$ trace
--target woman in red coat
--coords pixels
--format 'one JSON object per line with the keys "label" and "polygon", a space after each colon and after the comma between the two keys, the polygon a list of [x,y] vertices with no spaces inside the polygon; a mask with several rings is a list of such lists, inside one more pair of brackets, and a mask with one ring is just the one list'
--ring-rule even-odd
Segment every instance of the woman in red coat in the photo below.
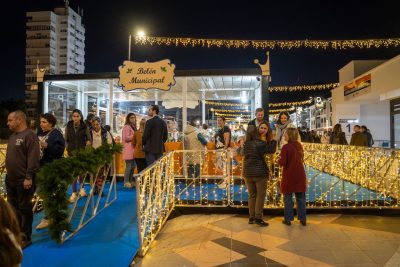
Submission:
{"label": "woman in red coat", "polygon": [[306,177],[303,160],[304,154],[302,145],[298,141],[298,131],[294,128],[288,128],[284,136],[285,140],[289,143],[283,146],[279,163],[283,168],[283,175],[280,188],[283,195],[284,193],[284,218],[283,223],[289,226],[294,219],[293,212],[293,192],[295,194],[297,205],[297,216],[303,226],[306,226],[306,206],[305,208]]}

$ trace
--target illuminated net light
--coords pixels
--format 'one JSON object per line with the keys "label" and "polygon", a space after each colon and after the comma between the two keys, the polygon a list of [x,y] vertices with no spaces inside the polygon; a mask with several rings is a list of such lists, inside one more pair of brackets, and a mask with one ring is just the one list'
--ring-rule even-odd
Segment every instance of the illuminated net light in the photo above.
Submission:
{"label": "illuminated net light", "polygon": [[328,50],[327,49],[341,50],[352,49],[362,49],[398,47],[400,46],[400,38],[376,39],[368,39],[332,40],[255,40],[243,40],[221,39],[193,38],[158,37],[145,36],[143,37],[135,36],[135,43],[141,45],[164,45],[169,46],[198,47],[196,46],[210,48],[216,47],[219,48],[249,48],[266,50],[267,49],[289,49],[287,50],[303,48]]}

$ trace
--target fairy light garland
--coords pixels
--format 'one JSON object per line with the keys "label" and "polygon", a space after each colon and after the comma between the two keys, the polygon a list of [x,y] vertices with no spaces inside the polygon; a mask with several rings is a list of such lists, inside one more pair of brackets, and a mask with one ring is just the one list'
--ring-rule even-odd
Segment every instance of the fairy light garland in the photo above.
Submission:
{"label": "fairy light garland", "polygon": [[205,104],[219,106],[226,106],[243,107],[248,107],[251,105],[249,104],[230,103],[221,102],[209,101],[205,101]]}
{"label": "fairy light garland", "polygon": [[299,106],[309,104],[311,104],[313,100],[311,97],[311,99],[303,101],[286,102],[276,103],[269,103],[269,107],[273,107],[290,106]]}
{"label": "fairy light garland", "polygon": [[382,47],[386,48],[393,47],[400,47],[400,38],[376,39],[361,39],[339,40],[260,40],[245,40],[223,39],[190,38],[161,37],[141,36],[135,36],[135,44],[144,45],[148,44],[153,45],[159,45],[191,47],[202,47],[211,48],[215,47],[220,48],[243,48],[266,49],[297,49],[301,48],[318,49],[326,50],[327,49],[341,50],[350,49],[378,48]]}
{"label": "fairy light garland", "polygon": [[252,116],[250,115],[235,114],[223,113],[215,112],[215,115],[220,116],[228,117],[232,117],[236,118],[237,117],[244,117],[248,118]]}
{"label": "fairy light garland", "polygon": [[[219,109],[215,109],[211,108],[213,109],[209,109],[217,115],[225,116],[226,117],[232,116],[239,117],[237,116],[247,117],[251,117],[251,116],[246,114],[251,113],[251,111],[245,110],[237,110],[231,109],[233,110]],[[275,109],[270,109],[269,112],[270,114],[282,112],[287,112],[294,111],[295,109],[295,107],[289,107],[291,108]]]}
{"label": "fairy light garland", "polygon": [[288,112],[293,111],[296,109],[293,107],[289,108],[283,109],[275,109],[269,110],[269,114],[273,114],[277,113],[275,114],[282,112]]}
{"label": "fairy light garland", "polygon": [[236,109],[228,109],[230,110],[224,109],[219,109],[211,108],[210,110],[214,112],[227,113],[251,113],[251,111],[250,110]]}
{"label": "fairy light garland", "polygon": [[309,91],[326,90],[335,88],[339,86],[339,83],[329,83],[327,84],[309,85],[305,85],[285,86],[272,86],[268,88],[269,92],[278,92],[291,91],[289,92],[296,91]]}

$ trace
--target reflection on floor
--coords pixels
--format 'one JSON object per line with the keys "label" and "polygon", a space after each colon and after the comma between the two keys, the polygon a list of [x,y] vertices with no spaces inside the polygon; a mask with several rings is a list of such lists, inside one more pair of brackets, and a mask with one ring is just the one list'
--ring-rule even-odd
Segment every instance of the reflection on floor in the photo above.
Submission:
{"label": "reflection on floor", "polygon": [[185,215],[169,220],[147,254],[143,259],[137,258],[135,266],[145,267],[150,266],[219,266],[300,266],[357,266],[361,267],[376,266],[400,266],[400,217],[382,217],[378,216],[329,214],[309,215],[306,228],[296,221],[290,226],[282,225],[282,217],[265,217],[271,225],[262,228],[256,225],[247,225],[247,216],[240,215],[205,215]]}

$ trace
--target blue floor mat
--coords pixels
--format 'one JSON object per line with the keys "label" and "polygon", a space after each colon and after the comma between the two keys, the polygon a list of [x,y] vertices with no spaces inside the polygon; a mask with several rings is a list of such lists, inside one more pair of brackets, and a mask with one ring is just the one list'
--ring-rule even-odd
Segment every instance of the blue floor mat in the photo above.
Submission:
{"label": "blue floor mat", "polygon": [[[390,202],[392,199],[376,192],[352,183],[340,179],[334,176],[309,168],[307,180],[308,187],[306,194],[306,201],[310,203],[319,202],[338,202],[343,201],[360,203],[370,201]],[[176,181],[175,190],[175,195],[181,204],[189,203],[198,204],[202,200],[203,203],[206,199],[209,203],[220,201],[227,201],[227,194],[226,189],[220,189],[214,182],[208,183],[203,180],[201,184],[198,180],[187,179],[189,180],[180,180]],[[248,195],[247,188],[243,179],[235,179],[235,184],[230,187],[231,200],[236,203],[247,203],[248,199]]]}
{"label": "blue floor mat", "polygon": [[[33,230],[32,237],[33,244],[24,250],[23,267],[40,267],[44,266],[49,267],[55,266],[59,267],[76,266],[128,266],[137,252],[139,247],[137,222],[136,203],[136,191],[133,189],[124,189],[122,183],[117,183],[117,200],[99,214],[74,236],[61,245],[50,239],[46,229],[37,231]],[[33,228],[39,223],[43,216],[43,211],[34,216]],[[85,200],[79,201],[79,206],[84,205]]]}

